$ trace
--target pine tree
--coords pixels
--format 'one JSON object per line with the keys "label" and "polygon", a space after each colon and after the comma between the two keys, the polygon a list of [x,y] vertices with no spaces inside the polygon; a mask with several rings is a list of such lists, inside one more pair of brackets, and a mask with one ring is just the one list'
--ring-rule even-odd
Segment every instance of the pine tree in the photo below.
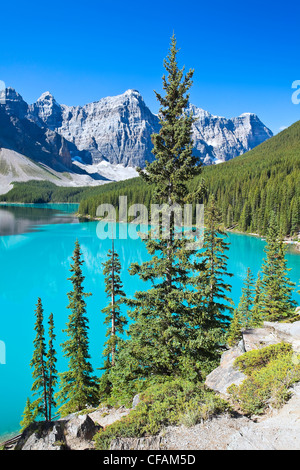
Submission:
{"label": "pine tree", "polygon": [[248,267],[246,276],[242,290],[242,295],[238,307],[242,324],[242,327],[246,329],[252,327],[252,310],[253,306],[254,286],[254,278],[250,269]]}
{"label": "pine tree", "polygon": [[[225,280],[226,277],[232,277],[232,273],[228,273],[227,266],[228,257],[225,253],[229,248],[229,243],[226,242],[226,233],[221,229],[222,220],[222,216],[220,211],[216,205],[214,196],[211,196],[206,211],[203,250],[196,255],[200,260],[200,264],[195,264],[195,272],[199,271],[194,277],[194,285],[196,289],[196,293],[191,295],[194,305],[194,317],[195,321],[201,328],[197,330],[201,337],[202,362],[205,361],[205,356],[212,365],[215,365],[219,359],[221,350],[225,345],[225,336],[229,327],[230,315],[233,309],[231,305],[232,301],[228,294],[231,290],[231,286]],[[201,356],[200,350],[197,355]]]}
{"label": "pine tree", "polygon": [[269,225],[268,233],[266,238],[267,244],[265,249],[266,257],[263,264],[262,269],[263,276],[262,281],[262,293],[261,291],[259,306],[263,320],[275,321],[293,316],[296,304],[292,299],[292,295],[295,285],[289,279],[287,274],[290,269],[287,268],[287,264],[285,256],[286,252],[286,248],[280,235],[276,218],[275,213],[272,212]]}
{"label": "pine tree", "polygon": [[192,83],[193,69],[184,76],[184,69],[178,69],[176,40],[173,34],[169,53],[164,63],[168,75],[163,77],[164,97],[156,93],[157,98],[161,106],[159,114],[161,124],[159,133],[152,136],[155,159],[152,163],[147,163],[145,171],[139,170],[142,180],[153,187],[152,203],[168,205],[169,228],[160,223],[155,236],[146,241],[147,250],[151,256],[150,260],[141,264],[133,263],[130,270],[131,275],[138,275],[142,280],[152,282],[152,289],[136,292],[134,299],[128,302],[132,309],[130,315],[133,321],[130,326],[129,334],[130,338],[119,356],[118,366],[113,373],[116,377],[117,369],[123,377],[133,377],[152,378],[173,375],[186,368],[185,359],[188,348],[188,332],[186,326],[190,319],[190,314],[186,300],[186,286],[190,282],[189,275],[191,265],[190,260],[193,252],[186,249],[188,241],[185,237],[176,237],[175,215],[171,208],[176,203],[180,208],[187,201],[188,193],[186,182],[192,179],[200,170],[198,159],[193,156],[192,125],[194,118],[186,112],[189,97],[187,93]]}
{"label": "pine tree", "polygon": [[34,381],[31,389],[34,393],[34,395],[38,395],[38,401],[40,404],[39,411],[44,417],[47,422],[49,417],[48,412],[47,385],[48,385],[48,373],[46,363],[46,347],[44,333],[43,318],[43,308],[41,299],[39,297],[36,307],[37,307],[35,312],[36,318],[35,328],[36,334],[34,342],[34,353],[30,365],[33,370],[32,375]]}
{"label": "pine tree", "polygon": [[124,328],[127,323],[126,318],[120,314],[120,306],[124,301],[125,295],[120,277],[121,265],[118,254],[115,251],[113,241],[112,246],[112,250],[109,250],[107,261],[103,265],[104,268],[103,273],[105,277],[105,291],[110,300],[109,305],[101,311],[106,315],[104,323],[111,326],[107,330],[106,335],[109,340],[105,343],[105,347],[103,354],[106,358],[104,369],[108,370],[115,365],[117,351],[117,347],[120,336],[124,333]]}
{"label": "pine tree", "polygon": [[252,316],[252,327],[260,327],[262,324],[262,316],[261,312],[260,303],[262,288],[262,281],[260,271],[257,276],[257,278],[255,286],[253,303]]}
{"label": "pine tree", "polygon": [[242,324],[240,312],[237,307],[234,311],[232,321],[231,319],[230,327],[228,333],[227,341],[229,346],[232,347],[239,343],[239,342],[242,338]]}
{"label": "pine tree", "polygon": [[81,267],[84,261],[81,258],[81,252],[79,242],[76,240],[70,272],[74,274],[69,279],[74,289],[68,293],[69,303],[67,308],[71,310],[65,332],[69,339],[62,344],[64,355],[69,361],[69,366],[68,371],[60,374],[60,389],[57,395],[60,404],[62,405],[59,410],[61,414],[67,414],[81,410],[89,405],[94,406],[97,402],[97,388],[92,366],[90,362],[88,332],[88,319],[86,315],[86,305],[85,298],[92,294],[85,293],[83,285],[84,278]]}
{"label": "pine tree", "polygon": [[112,385],[110,378],[110,374],[115,365],[119,347],[123,340],[120,336],[124,334],[124,329],[127,322],[126,318],[120,313],[120,307],[125,301],[125,295],[120,277],[121,265],[118,254],[115,252],[113,240],[112,245],[112,250],[109,250],[107,262],[103,263],[104,268],[103,272],[105,276],[105,281],[107,297],[110,299],[109,305],[101,311],[106,315],[104,323],[108,326],[106,333],[107,340],[104,346],[103,355],[105,359],[104,365],[101,369],[106,371],[101,377],[99,383],[99,392],[102,397],[110,396]]}
{"label": "pine tree", "polygon": [[22,415],[22,419],[20,423],[21,428],[21,432],[25,430],[28,426],[34,422],[38,414],[38,408],[37,408],[35,403],[31,403],[30,399],[28,398],[27,397],[26,405],[24,411]]}
{"label": "pine tree", "polygon": [[233,317],[231,322],[228,337],[228,343],[231,347],[238,342],[242,337],[241,333],[243,329],[251,328],[253,325],[253,310],[254,282],[254,278],[250,269],[248,267],[246,276],[242,290],[242,295],[240,299],[239,303],[237,307],[234,311]]}
{"label": "pine tree", "polygon": [[206,211],[203,251],[199,255],[205,259],[205,268],[202,275],[204,283],[207,287],[207,309],[217,315],[223,326],[225,326],[229,319],[228,314],[231,314],[233,309],[231,305],[232,301],[228,294],[231,290],[231,285],[225,282],[226,276],[231,278],[234,274],[228,273],[227,266],[228,257],[225,253],[229,250],[229,244],[226,240],[227,235],[221,227],[222,223],[222,219],[220,211],[216,205],[215,197],[211,195]]}
{"label": "pine tree", "polygon": [[47,391],[48,401],[48,416],[50,422],[52,419],[52,408],[55,408],[56,404],[54,397],[54,393],[55,387],[57,383],[57,374],[56,363],[57,361],[56,356],[56,352],[54,348],[54,343],[56,336],[54,333],[54,320],[52,312],[49,317],[49,322],[48,320],[49,328],[49,339],[47,357],[47,361],[48,383]]}

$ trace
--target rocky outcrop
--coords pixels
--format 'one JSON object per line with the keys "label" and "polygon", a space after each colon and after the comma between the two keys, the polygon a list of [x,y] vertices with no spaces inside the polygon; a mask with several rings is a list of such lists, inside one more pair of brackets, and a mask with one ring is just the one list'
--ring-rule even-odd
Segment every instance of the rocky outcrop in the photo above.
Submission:
{"label": "rocky outcrop", "polygon": [[50,423],[40,422],[34,423],[24,430],[15,447],[15,450],[89,450],[94,448],[94,444],[92,440],[95,434],[101,427],[95,423],[88,415],[80,415],[74,414],[64,418]]}
{"label": "rocky outcrop", "polygon": [[294,352],[300,354],[300,320],[292,323],[264,322],[263,328],[249,329],[242,331],[242,339],[238,346],[230,349],[223,354],[221,359],[220,366],[207,376],[205,384],[208,387],[226,397],[227,388],[233,384],[238,385],[245,379],[245,375],[233,367],[235,359],[246,352],[282,342],[286,342],[292,345]]}
{"label": "rocky outcrop", "polygon": [[265,417],[259,422],[250,421],[247,425],[241,428],[238,433],[233,433],[230,438],[227,447],[228,450],[299,450],[300,446],[300,385],[298,384],[291,389],[292,397],[279,411],[273,412],[271,416]]}
{"label": "rocky outcrop", "polygon": [[219,393],[223,396],[227,396],[227,388],[233,384],[240,385],[246,377],[245,375],[234,367],[234,362],[240,355],[244,354],[245,350],[242,341],[239,345],[227,351],[223,354],[221,359],[220,366],[213,371],[207,376],[205,384],[207,387]]}

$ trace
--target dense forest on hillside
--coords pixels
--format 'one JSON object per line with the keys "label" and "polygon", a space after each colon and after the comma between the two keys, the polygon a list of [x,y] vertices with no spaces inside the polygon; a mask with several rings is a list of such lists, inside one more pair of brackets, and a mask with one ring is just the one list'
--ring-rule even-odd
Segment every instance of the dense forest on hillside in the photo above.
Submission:
{"label": "dense forest on hillside", "polygon": [[[244,232],[254,232],[262,235],[266,233],[270,214],[274,210],[277,215],[277,221],[283,235],[296,235],[300,229],[300,120],[290,127],[262,144],[246,154],[224,163],[214,166],[204,167],[201,175],[196,177],[189,185],[191,191],[205,182],[206,194],[197,202],[206,203],[209,195],[214,194],[216,201],[222,212],[223,223],[226,228],[235,228]],[[79,212],[83,215],[95,217],[97,208],[101,203],[109,203],[118,208],[119,196],[127,196],[129,205],[137,203],[149,206],[151,202],[152,188],[144,184],[140,178],[134,178],[129,180],[91,188],[66,188],[58,187],[51,183],[34,181],[26,183],[17,183],[9,193],[0,197],[0,201],[36,203],[41,202],[80,202]]]}
{"label": "dense forest on hillside", "polygon": [[[206,194],[200,202],[206,203],[209,195],[213,193],[222,212],[223,225],[228,228],[234,227],[244,232],[266,233],[271,212],[275,210],[278,225],[284,235],[296,235],[300,228],[300,121],[246,154],[225,163],[214,166],[205,167],[201,175],[195,178],[190,185],[191,190],[200,185],[203,180],[206,188]],[[138,202],[148,204],[151,199],[151,188],[143,186],[139,179],[133,179],[125,183],[106,186],[99,194],[82,200],[80,206],[80,214],[95,216],[98,205],[104,202],[117,205],[119,195],[128,195],[128,205]]]}

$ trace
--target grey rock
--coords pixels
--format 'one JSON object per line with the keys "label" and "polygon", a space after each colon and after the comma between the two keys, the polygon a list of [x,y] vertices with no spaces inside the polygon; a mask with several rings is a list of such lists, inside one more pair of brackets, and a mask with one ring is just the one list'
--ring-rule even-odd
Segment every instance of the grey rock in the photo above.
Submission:
{"label": "grey rock", "polygon": [[275,344],[279,342],[277,336],[268,328],[258,328],[254,329],[247,329],[242,332],[246,352]]}
{"label": "grey rock", "polygon": [[299,450],[300,446],[300,383],[291,388],[292,397],[279,411],[275,411],[269,416],[265,417],[259,422],[255,423],[253,422],[239,430],[239,432],[233,434],[227,448],[229,450]]}
{"label": "grey rock", "polygon": [[66,449],[66,443],[64,433],[64,424],[58,421],[57,422],[47,423],[44,422],[31,424],[28,428],[25,429],[16,445],[15,450],[62,450]]}
{"label": "grey rock", "polygon": [[232,348],[224,353],[223,354],[221,359],[220,366],[210,373],[206,378],[205,385],[209,388],[217,392],[226,397],[228,387],[232,385],[240,385],[246,377],[243,373],[233,367],[234,361],[245,352],[242,345],[239,346]]}
{"label": "grey rock", "polygon": [[300,353],[300,321],[296,321],[298,322],[290,323],[264,322],[264,326],[273,334],[274,338],[276,338],[276,342],[286,341],[292,345],[293,349],[296,353]]}
{"label": "grey rock", "polygon": [[138,394],[134,396],[132,404],[132,408],[136,408],[136,407],[140,402],[140,395]]}
{"label": "grey rock", "polygon": [[[29,107],[32,114],[36,118],[44,122],[50,129],[59,133],[67,140],[75,144],[78,149],[87,153],[91,158],[93,163],[106,160],[113,164],[121,164],[134,167],[139,166],[144,167],[146,160],[153,161],[151,135],[158,132],[160,127],[159,118],[150,111],[139,92],[135,90],[128,90],[121,95],[104,98],[98,101],[81,106],[73,106],[59,105],[49,92],[44,93],[34,104]],[[263,124],[255,114],[246,113],[236,118],[231,119],[215,116],[202,109],[190,104],[187,111],[193,113],[196,120],[193,126],[194,151],[204,164],[213,164],[228,160],[242,154],[260,144],[273,135],[271,131]]]}
{"label": "grey rock", "polygon": [[66,435],[77,438],[85,440],[92,440],[95,434],[100,428],[100,426],[96,426],[93,420],[87,415],[77,415],[79,416],[74,416],[69,419],[66,423],[65,427],[65,431]]}
{"label": "grey rock", "polygon": [[236,118],[228,119],[223,117],[215,116],[202,109],[190,104],[188,110],[192,112],[197,121],[193,125],[193,137],[195,148],[202,161],[206,164],[212,164],[227,161],[252,149],[274,135],[271,131],[259,120],[258,116],[252,113],[245,113]]}
{"label": "grey rock", "polygon": [[152,437],[138,438],[140,439],[130,438],[118,438],[111,441],[110,450],[161,450],[162,436],[150,436]]}

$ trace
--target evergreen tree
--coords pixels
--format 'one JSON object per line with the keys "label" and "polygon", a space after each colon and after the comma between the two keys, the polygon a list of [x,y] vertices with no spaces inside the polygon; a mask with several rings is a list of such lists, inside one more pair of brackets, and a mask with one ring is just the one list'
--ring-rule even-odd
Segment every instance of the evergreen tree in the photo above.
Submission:
{"label": "evergreen tree", "polygon": [[112,242],[112,250],[109,250],[107,262],[103,263],[104,268],[103,272],[105,276],[105,281],[107,297],[110,299],[109,305],[101,311],[106,315],[104,323],[108,326],[106,333],[107,340],[104,346],[103,355],[105,359],[104,365],[101,369],[106,371],[101,377],[99,383],[99,387],[100,395],[105,397],[110,395],[112,386],[110,375],[112,369],[115,365],[119,347],[123,340],[120,335],[124,334],[124,329],[127,322],[126,318],[120,314],[120,309],[121,305],[125,300],[125,295],[120,277],[121,265],[118,254],[115,251],[114,246],[114,242]]}
{"label": "evergreen tree", "polygon": [[41,299],[39,297],[36,307],[37,307],[35,312],[36,318],[35,328],[36,334],[34,342],[34,353],[30,365],[33,370],[32,375],[34,381],[31,389],[34,393],[34,395],[38,395],[39,411],[44,417],[47,422],[49,417],[48,410],[47,385],[48,385],[48,374],[46,362],[46,347],[44,333],[43,318],[43,308]]}
{"label": "evergreen tree", "polygon": [[267,237],[267,245],[265,249],[266,257],[263,264],[262,269],[263,276],[262,281],[262,291],[260,297],[259,306],[263,320],[275,321],[293,316],[296,304],[292,299],[292,294],[295,284],[290,281],[287,274],[291,270],[287,268],[287,264],[285,256],[286,252],[286,248],[280,235],[276,218],[274,211],[271,216]]}
{"label": "evergreen tree", "polygon": [[176,236],[176,217],[172,209],[174,204],[182,208],[188,197],[186,182],[200,172],[198,159],[192,155],[193,144],[191,135],[194,118],[185,112],[189,97],[187,93],[192,83],[193,69],[184,76],[184,69],[178,69],[176,39],[173,35],[169,54],[164,63],[168,75],[163,77],[164,98],[156,92],[157,98],[161,105],[159,113],[161,127],[159,133],[152,136],[155,159],[152,163],[147,163],[145,171],[139,170],[143,180],[153,188],[152,203],[166,204],[168,224],[159,223],[155,236],[146,241],[147,250],[151,256],[150,260],[141,264],[133,263],[130,270],[131,275],[137,274],[142,280],[151,282],[152,286],[149,290],[137,292],[133,300],[127,302],[132,309],[130,313],[133,322],[130,326],[129,339],[119,356],[118,367],[114,368],[113,375],[119,380],[133,379],[138,377],[147,378],[164,377],[177,374],[184,370],[186,374],[192,368],[186,367],[188,344],[188,334],[190,322],[190,310],[187,304],[186,286],[190,281],[189,276],[191,265],[190,261],[194,250],[187,250],[188,238]]}
{"label": "evergreen tree", "polygon": [[[232,277],[232,274],[227,272],[227,263],[228,257],[225,253],[229,248],[229,243],[226,242],[226,233],[221,229],[222,221],[222,214],[216,205],[214,196],[211,196],[205,214],[205,224],[203,250],[196,255],[200,262],[195,264],[194,286],[197,291],[191,295],[194,305],[194,317],[195,323],[199,325],[196,330],[200,335],[198,342],[201,346],[203,361],[205,356],[208,363],[206,367],[206,372],[208,372],[209,364],[215,366],[219,359],[221,351],[225,344],[225,338],[230,320],[230,315],[233,309],[231,305],[232,301],[228,294],[231,290],[231,286],[225,280],[226,277]],[[200,358],[202,354],[198,350],[197,354]]]}
{"label": "evergreen tree", "polygon": [[230,326],[228,333],[227,341],[229,346],[232,347],[239,343],[239,342],[242,338],[242,324],[240,312],[238,308],[237,308],[235,309],[234,310],[233,317],[231,321]]}
{"label": "evergreen tree", "polygon": [[26,405],[24,411],[22,415],[22,419],[20,423],[21,428],[21,432],[25,430],[28,426],[34,422],[38,414],[38,408],[37,408],[35,403],[31,403],[31,402],[29,398],[27,398]]}
{"label": "evergreen tree", "polygon": [[103,265],[104,268],[103,273],[105,277],[105,291],[110,300],[109,305],[101,311],[106,315],[104,323],[109,326],[105,335],[108,337],[103,354],[106,358],[104,366],[104,370],[108,370],[115,365],[117,351],[117,347],[120,336],[124,333],[124,328],[127,323],[126,318],[120,314],[120,306],[124,301],[125,295],[120,277],[121,265],[118,254],[115,251],[114,246],[114,242],[112,242],[112,250],[109,250],[107,261]]}
{"label": "evergreen tree", "polygon": [[228,257],[226,253],[229,249],[229,244],[226,240],[227,235],[221,227],[222,223],[222,219],[220,211],[217,206],[213,194],[210,198],[206,211],[203,251],[199,255],[205,259],[205,268],[202,275],[204,279],[204,283],[207,287],[207,309],[218,317],[224,328],[229,320],[228,314],[231,314],[233,309],[231,305],[232,301],[228,294],[231,290],[231,285],[225,282],[225,277],[232,277],[234,274],[228,273],[227,266]]}
{"label": "evergreen tree", "polygon": [[244,280],[244,285],[242,289],[242,295],[238,307],[243,328],[250,328],[252,325],[252,309],[253,305],[254,285],[254,278],[250,269],[248,267],[245,282]]}
{"label": "evergreen tree", "polygon": [[49,340],[47,356],[48,387],[47,393],[48,399],[48,417],[50,422],[52,419],[52,408],[55,408],[56,404],[54,397],[54,390],[57,383],[57,374],[56,363],[57,361],[56,356],[56,352],[54,348],[54,343],[56,336],[54,333],[54,323],[53,314],[51,313],[49,317]]}
{"label": "evergreen tree", "polygon": [[259,271],[257,278],[255,286],[253,303],[252,316],[252,326],[255,327],[260,327],[262,324],[262,317],[260,305],[260,301],[262,289],[262,281],[260,272]]}
{"label": "evergreen tree", "polygon": [[233,317],[230,326],[228,337],[228,343],[231,347],[238,342],[242,337],[241,333],[242,329],[252,328],[253,324],[253,310],[254,282],[254,278],[250,269],[248,267],[246,276],[242,290],[242,295],[239,302],[238,307],[234,311]]}
{"label": "evergreen tree", "polygon": [[88,332],[88,319],[86,315],[86,305],[85,298],[92,294],[85,293],[83,285],[84,278],[81,267],[84,261],[81,258],[81,252],[79,242],[76,240],[70,272],[74,274],[69,278],[74,289],[68,293],[69,303],[67,308],[71,310],[65,332],[69,339],[62,344],[64,355],[69,361],[69,366],[68,371],[60,374],[60,389],[57,396],[61,405],[60,411],[63,415],[82,410],[89,405],[94,406],[97,402],[97,393],[96,380],[93,375],[93,369],[90,362]]}

